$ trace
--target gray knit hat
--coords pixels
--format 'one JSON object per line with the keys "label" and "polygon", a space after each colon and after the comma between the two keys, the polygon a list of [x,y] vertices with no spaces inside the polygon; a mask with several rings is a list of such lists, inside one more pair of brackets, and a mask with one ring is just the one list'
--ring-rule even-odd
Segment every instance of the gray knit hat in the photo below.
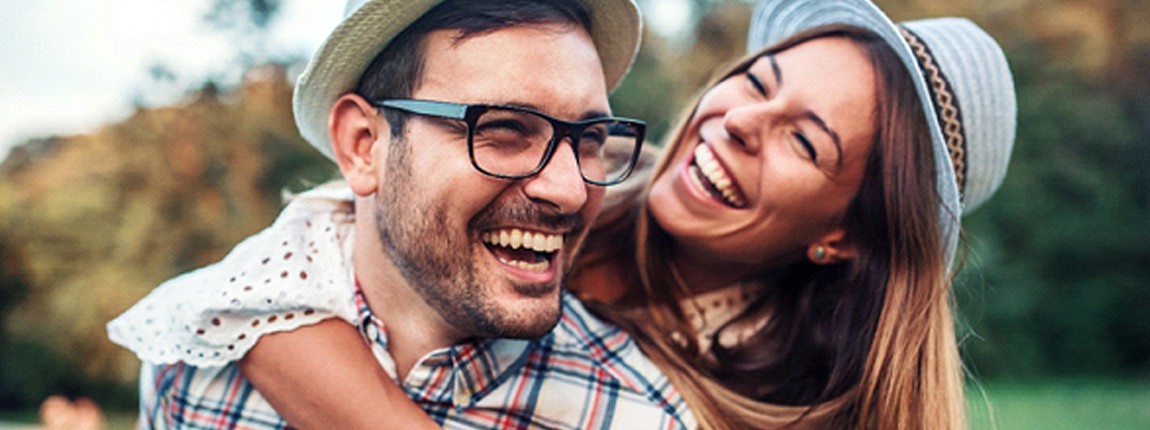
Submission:
{"label": "gray knit hat", "polygon": [[[314,147],[327,157],[335,160],[328,134],[328,117],[335,101],[344,94],[352,91],[372,60],[402,31],[443,0],[348,0],[345,11],[345,17],[330,34],[313,57],[298,80],[293,98],[293,108],[296,122],[302,136]],[[629,70],[639,47],[641,27],[638,9],[632,0],[581,0],[589,10],[591,21],[591,35],[600,57],[607,86],[613,90]]]}
{"label": "gray knit hat", "polygon": [[1000,186],[1006,173],[1015,135],[1016,121],[1016,101],[1012,77],[1005,56],[997,43],[974,23],[962,18],[936,18],[894,24],[880,9],[868,0],[765,0],[760,2],[754,13],[748,38],[748,51],[756,52],[802,32],[824,26],[852,26],[873,32],[890,46],[909,70],[925,112],[931,135],[938,175],[937,192],[941,199],[940,216],[948,265],[957,247],[960,217],[984,203]]}

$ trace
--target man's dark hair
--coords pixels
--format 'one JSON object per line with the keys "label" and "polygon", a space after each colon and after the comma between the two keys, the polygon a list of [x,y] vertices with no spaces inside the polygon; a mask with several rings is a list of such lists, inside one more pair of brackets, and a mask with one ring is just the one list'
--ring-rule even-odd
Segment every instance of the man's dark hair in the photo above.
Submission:
{"label": "man's dark hair", "polygon": [[[376,100],[409,98],[420,83],[423,73],[425,47],[423,43],[428,33],[439,30],[458,30],[457,41],[509,27],[528,24],[576,24],[591,32],[590,12],[582,2],[567,0],[447,0],[432,9],[401,32],[373,60],[358,82],[355,92],[369,100]],[[389,123],[393,137],[401,137],[407,114],[393,110],[385,110],[384,114]]]}

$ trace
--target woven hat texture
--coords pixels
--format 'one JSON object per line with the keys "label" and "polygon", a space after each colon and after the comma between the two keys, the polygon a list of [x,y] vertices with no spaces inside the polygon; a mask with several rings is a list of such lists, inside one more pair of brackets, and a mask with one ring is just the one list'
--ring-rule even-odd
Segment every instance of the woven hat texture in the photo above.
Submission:
{"label": "woven hat texture", "polygon": [[[345,17],[330,34],[312,58],[297,82],[293,100],[293,110],[297,126],[305,140],[327,157],[334,160],[327,128],[330,109],[339,97],[352,90],[375,56],[384,49],[392,39],[443,0],[348,0],[345,11]],[[613,90],[628,72],[640,44],[641,23],[637,7],[632,0],[579,0],[584,2],[591,14],[591,35],[599,54],[608,88]]]}

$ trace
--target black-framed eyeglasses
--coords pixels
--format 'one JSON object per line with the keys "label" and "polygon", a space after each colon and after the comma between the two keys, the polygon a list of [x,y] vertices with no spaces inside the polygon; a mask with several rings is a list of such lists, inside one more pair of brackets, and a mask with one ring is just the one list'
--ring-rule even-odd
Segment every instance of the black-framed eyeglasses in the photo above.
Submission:
{"label": "black-framed eyeglasses", "polygon": [[626,179],[635,166],[645,134],[645,125],[642,121],[611,117],[596,118],[572,122],[561,120],[531,109],[514,106],[475,104],[462,104],[429,100],[392,99],[371,102],[375,107],[398,110],[425,116],[463,121],[467,126],[468,153],[472,164],[478,171],[494,177],[506,179],[523,179],[537,174],[548,164],[560,142],[565,138],[571,138],[572,146],[582,177],[587,183],[604,186],[617,184]]}

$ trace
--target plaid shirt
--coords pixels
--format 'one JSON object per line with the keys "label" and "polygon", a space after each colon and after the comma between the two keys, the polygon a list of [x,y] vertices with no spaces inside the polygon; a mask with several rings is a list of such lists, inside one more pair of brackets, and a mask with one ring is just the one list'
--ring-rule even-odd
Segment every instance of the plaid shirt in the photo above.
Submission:
{"label": "plaid shirt", "polygon": [[[574,297],[564,292],[562,319],[551,333],[535,341],[495,339],[462,344],[432,352],[415,365],[402,385],[406,391],[433,419],[448,429],[510,429],[533,428],[562,429],[682,429],[695,427],[694,419],[679,394],[625,333],[592,317]],[[141,376],[141,428],[220,429],[281,429],[290,427],[241,374],[236,365],[200,368],[183,363],[158,365],[145,364]],[[373,314],[357,290],[358,328],[372,343],[373,351],[385,367],[388,362],[386,328]]]}

